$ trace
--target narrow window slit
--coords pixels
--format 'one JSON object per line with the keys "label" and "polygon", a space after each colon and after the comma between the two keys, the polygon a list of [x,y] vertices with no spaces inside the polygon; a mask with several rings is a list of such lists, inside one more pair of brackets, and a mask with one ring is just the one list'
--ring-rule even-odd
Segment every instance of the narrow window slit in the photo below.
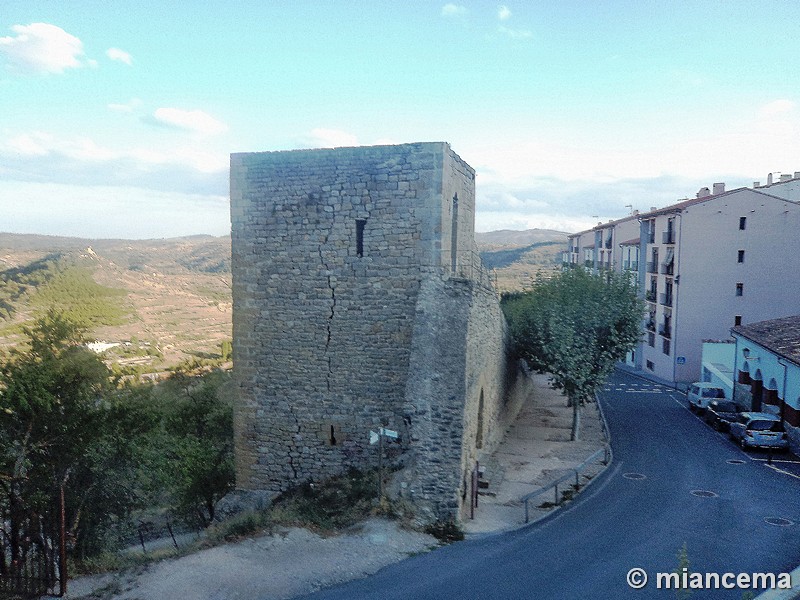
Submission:
{"label": "narrow window slit", "polygon": [[364,231],[366,223],[366,219],[357,219],[356,222],[356,253],[358,257],[363,257],[364,251]]}

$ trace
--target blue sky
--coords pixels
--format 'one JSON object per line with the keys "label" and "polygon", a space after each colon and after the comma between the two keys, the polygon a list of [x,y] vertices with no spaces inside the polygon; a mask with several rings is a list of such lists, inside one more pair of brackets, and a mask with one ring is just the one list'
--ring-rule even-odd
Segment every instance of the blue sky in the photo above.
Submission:
{"label": "blue sky", "polygon": [[0,231],[100,237],[142,238],[228,232],[228,155],[232,152],[446,140],[477,172],[477,230],[543,228],[576,231],[629,212],[669,204],[715,182],[726,182],[728,189],[766,180],[767,173],[800,171],[800,78],[792,72],[800,49],[800,4],[794,1],[728,2],[649,1],[463,2],[256,1],[187,3],[3,0],[0,21]]}

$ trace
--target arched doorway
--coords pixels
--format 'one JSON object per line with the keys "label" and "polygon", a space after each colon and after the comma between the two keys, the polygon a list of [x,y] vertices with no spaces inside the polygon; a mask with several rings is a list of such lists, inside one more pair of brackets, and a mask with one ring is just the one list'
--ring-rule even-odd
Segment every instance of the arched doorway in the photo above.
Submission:
{"label": "arched doorway", "polygon": [[762,408],[762,398],[764,386],[763,387],[762,375],[759,369],[756,371],[751,382],[752,406],[752,411],[760,412]]}

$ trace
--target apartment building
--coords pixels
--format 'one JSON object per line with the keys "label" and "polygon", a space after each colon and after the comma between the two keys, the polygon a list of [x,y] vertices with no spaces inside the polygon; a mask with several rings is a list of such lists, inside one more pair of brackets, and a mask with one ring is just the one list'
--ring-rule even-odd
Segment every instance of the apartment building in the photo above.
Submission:
{"label": "apartment building", "polygon": [[[647,308],[643,324],[643,340],[627,361],[638,370],[670,382],[686,383],[700,379],[703,340],[730,338],[730,327],[797,314],[800,303],[800,236],[800,204],[792,199],[800,193],[800,179],[792,177],[776,183],[768,180],[767,186],[726,191],[723,184],[714,184],[713,190],[702,188],[695,198],[597,226],[593,229],[570,237],[570,245],[584,251],[584,267],[634,271]],[[572,252],[566,262],[576,264],[576,253]]]}

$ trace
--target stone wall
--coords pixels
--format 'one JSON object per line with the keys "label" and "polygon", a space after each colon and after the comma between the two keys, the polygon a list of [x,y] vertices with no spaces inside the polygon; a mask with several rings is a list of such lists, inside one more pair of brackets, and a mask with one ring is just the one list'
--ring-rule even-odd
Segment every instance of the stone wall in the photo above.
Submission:
{"label": "stone wall", "polygon": [[[231,180],[235,382],[239,391],[234,414],[238,489],[279,492],[300,481],[324,479],[352,467],[364,468],[375,464],[376,452],[369,444],[369,432],[383,426],[400,431],[400,440],[388,446],[386,454],[409,466],[416,493],[437,518],[459,513],[463,468],[474,456],[478,422],[482,421],[486,445],[494,442],[502,428],[494,423],[508,412],[502,398],[507,378],[502,314],[474,246],[474,172],[444,142],[390,146],[231,155]],[[481,387],[484,393],[483,417],[478,418]]]}

